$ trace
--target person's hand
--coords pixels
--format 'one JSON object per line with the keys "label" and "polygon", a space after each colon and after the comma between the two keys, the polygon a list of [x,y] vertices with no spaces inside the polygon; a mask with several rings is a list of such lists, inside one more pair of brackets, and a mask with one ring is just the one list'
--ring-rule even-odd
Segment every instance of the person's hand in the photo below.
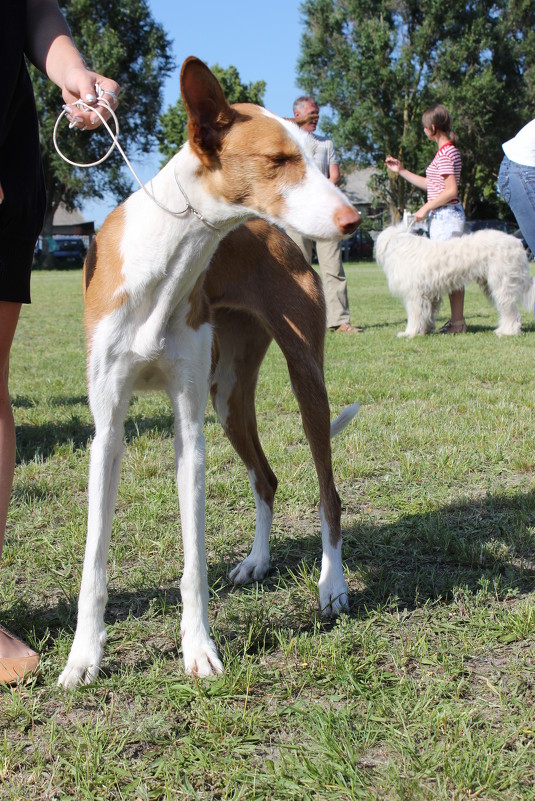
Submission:
{"label": "person's hand", "polygon": [[385,158],[385,163],[388,169],[395,173],[398,173],[404,169],[404,166],[400,160],[389,155]]}
{"label": "person's hand", "polygon": [[316,127],[319,120],[319,113],[315,113],[306,116],[289,118],[289,119],[300,127],[307,125],[312,125]]}
{"label": "person's hand", "polygon": [[0,184],[0,204],[3,203],[4,199],[4,195],[1,183]]}
{"label": "person's hand", "polygon": [[118,83],[95,72],[82,68],[76,67],[66,73],[62,91],[63,98],[66,104],[64,108],[68,120],[80,129],[96,129],[102,122],[95,112],[85,111],[74,105],[77,100],[81,99],[90,106],[97,106],[102,117],[107,120],[110,116],[109,111],[99,98],[97,84],[102,89],[102,99],[106,100],[114,111],[118,105],[118,100],[121,89]]}
{"label": "person's hand", "polygon": [[415,212],[414,217],[414,221],[417,222],[422,222],[426,217],[428,213],[429,209],[427,208],[427,204],[423,206]]}

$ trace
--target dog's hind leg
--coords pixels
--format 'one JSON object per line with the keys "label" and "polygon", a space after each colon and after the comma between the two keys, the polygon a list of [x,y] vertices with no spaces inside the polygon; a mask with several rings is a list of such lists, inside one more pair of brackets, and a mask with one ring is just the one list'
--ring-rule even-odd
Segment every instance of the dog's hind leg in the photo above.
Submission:
{"label": "dog's hind leg", "polygon": [[516,298],[512,296],[507,287],[502,287],[490,293],[490,299],[494,302],[499,314],[499,324],[495,331],[497,336],[512,336],[520,334],[521,330],[521,315],[516,305]]}
{"label": "dog's hind leg", "polygon": [[213,312],[215,334],[212,366],[211,395],[214,408],[225,431],[234,448],[246,466],[255,501],[256,513],[256,525],[253,546],[249,555],[230,572],[230,578],[235,585],[263,579],[270,566],[269,539],[273,514],[273,503],[277,485],[277,480],[262,449],[258,435],[254,400],[259,369],[272,338],[259,322],[249,314],[237,310],[219,309]]}
{"label": "dog's hind leg", "polygon": [[310,447],[318,478],[320,493],[319,517],[321,525],[322,547],[322,560],[319,587],[320,608],[324,615],[336,614],[348,606],[347,585],[344,577],[341,554],[342,541],[341,524],[341,502],[335,486],[333,474],[330,441],[330,409],[321,364],[322,355],[303,348],[299,354],[282,341],[278,342],[286,357],[293,388],[301,413],[304,428]]}
{"label": "dog's hind leg", "polygon": [[101,359],[97,361],[94,350],[90,362],[89,400],[95,423],[95,436],[91,446],[89,480],[88,530],[78,607],[78,617],[75,635],[66,667],[60,675],[58,683],[66,688],[71,688],[82,682],[90,685],[98,673],[106,638],[104,613],[107,600],[106,579],[107,558],[111,535],[113,514],[118,487],[123,446],[124,421],[131,392],[131,388],[122,366],[114,360]]}
{"label": "dog's hind leg", "polygon": [[[276,480],[266,461],[258,440],[254,410],[254,393],[259,366],[270,341],[274,338],[285,356],[317,472],[320,490],[320,515],[322,532],[323,554],[320,582],[320,605],[325,614],[336,613],[347,604],[347,587],[343,574],[341,555],[341,507],[332,472],[330,440],[330,412],[323,374],[323,351],[325,335],[325,305],[320,278],[309,266],[298,247],[279,229],[260,220],[256,220],[233,231],[221,244],[208,271],[205,287],[213,309],[241,309],[247,312],[248,327],[238,318],[227,317],[227,322],[234,320],[234,332],[230,323],[227,333],[229,342],[223,346],[229,362],[248,364],[240,354],[247,336],[247,361],[252,353],[254,368],[236,372],[246,391],[248,413],[241,412],[249,427],[246,464],[255,464],[253,487],[263,525],[257,525],[258,539],[250,556],[230,574],[234,580],[246,581],[259,564],[264,565],[269,558],[268,542]],[[234,388],[234,397],[240,399],[240,406],[225,404],[224,409],[232,407],[237,427],[242,424],[235,408],[244,409],[243,391]]]}
{"label": "dog's hind leg", "polygon": [[438,315],[440,308],[442,299],[440,295],[431,299],[431,317],[429,329],[428,333],[432,333],[436,327],[436,319]]}

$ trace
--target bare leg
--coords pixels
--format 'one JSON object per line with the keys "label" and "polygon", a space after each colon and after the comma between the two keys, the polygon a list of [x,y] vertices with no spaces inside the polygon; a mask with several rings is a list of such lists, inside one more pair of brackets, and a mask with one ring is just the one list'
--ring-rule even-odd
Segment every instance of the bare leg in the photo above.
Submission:
{"label": "bare leg", "polygon": [[0,308],[0,556],[4,539],[8,508],[13,480],[15,464],[15,428],[8,387],[9,369],[9,355],[21,308],[21,304],[0,301]]}
{"label": "bare leg", "polygon": [[450,306],[451,310],[451,321],[453,325],[463,322],[464,318],[464,297],[465,291],[464,288],[454,292],[449,295]]}
{"label": "bare leg", "polygon": [[[2,551],[15,466],[15,427],[8,387],[9,371],[9,355],[22,304],[0,301],[0,557]],[[36,668],[39,659],[36,653],[25,644],[0,627],[0,681],[11,682]]]}

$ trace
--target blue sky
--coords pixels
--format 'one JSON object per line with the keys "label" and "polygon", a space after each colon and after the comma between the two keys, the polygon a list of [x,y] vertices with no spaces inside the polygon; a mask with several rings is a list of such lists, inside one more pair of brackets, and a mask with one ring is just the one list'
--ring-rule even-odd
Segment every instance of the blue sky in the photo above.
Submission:
{"label": "blue sky", "polygon": [[[162,25],[172,41],[172,51],[177,67],[165,83],[163,111],[179,97],[179,67],[187,56],[196,55],[210,65],[217,63],[223,67],[235,65],[243,82],[264,80],[267,85],[264,100],[267,108],[280,115],[291,116],[293,100],[301,92],[296,83],[296,66],[299,55],[302,29],[299,0],[270,0],[264,3],[253,0],[191,0],[185,3],[178,0],[148,0],[154,19]],[[83,209],[84,216],[99,225],[116,204],[112,198],[109,202],[87,203]],[[156,153],[133,163],[142,180],[146,181],[159,170],[160,155]]]}

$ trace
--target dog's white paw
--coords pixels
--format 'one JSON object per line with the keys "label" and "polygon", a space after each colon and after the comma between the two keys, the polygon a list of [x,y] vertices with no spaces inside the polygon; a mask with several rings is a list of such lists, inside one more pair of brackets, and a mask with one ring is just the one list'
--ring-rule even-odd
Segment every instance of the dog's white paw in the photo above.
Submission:
{"label": "dog's white paw", "polygon": [[240,563],[232,569],[229,575],[230,580],[236,585],[241,585],[262,580],[266,575],[269,569],[269,557],[260,559],[253,557],[251,554]]}
{"label": "dog's white paw", "polygon": [[495,334],[499,337],[506,336],[518,336],[521,332],[521,327],[519,326],[517,327],[509,327],[511,328],[500,327],[495,330]]}
{"label": "dog's white paw", "polygon": [[86,641],[82,644],[75,639],[66,666],[60,675],[58,681],[58,685],[68,689],[73,689],[77,686],[84,684],[88,685],[94,682],[98,674],[103,653],[106,637],[105,632],[90,642]]}
{"label": "dog's white paw", "polygon": [[185,671],[188,674],[204,677],[223,673],[223,665],[218,656],[215,645],[210,638],[203,640],[195,640],[184,635],[182,641],[182,646]]}
{"label": "dog's white paw", "polygon": [[409,337],[410,335],[405,331],[401,331],[397,333],[397,337],[400,338]]}
{"label": "dog's white paw", "polygon": [[320,608],[323,616],[335,616],[348,609],[348,590],[346,582],[343,575],[330,577],[323,580],[320,578],[319,586]]}

